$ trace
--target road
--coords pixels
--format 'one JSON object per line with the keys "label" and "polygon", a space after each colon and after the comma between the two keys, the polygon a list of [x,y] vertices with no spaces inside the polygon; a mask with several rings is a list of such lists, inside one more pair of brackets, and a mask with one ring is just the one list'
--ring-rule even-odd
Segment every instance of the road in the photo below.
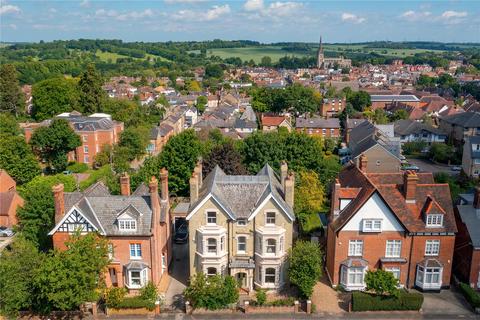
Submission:
{"label": "road", "polygon": [[456,171],[452,171],[450,166],[442,164],[438,164],[434,163],[429,160],[407,158],[409,159],[407,159],[410,164],[418,166],[420,168],[420,172],[430,172],[434,173],[443,172],[452,175],[456,175],[460,173]]}

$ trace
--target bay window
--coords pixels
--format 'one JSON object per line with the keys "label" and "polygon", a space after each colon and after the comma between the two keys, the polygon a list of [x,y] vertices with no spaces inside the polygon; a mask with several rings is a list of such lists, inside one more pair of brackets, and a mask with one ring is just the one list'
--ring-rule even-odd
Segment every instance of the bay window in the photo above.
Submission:
{"label": "bay window", "polygon": [[207,252],[210,253],[216,253],[217,251],[217,240],[214,238],[208,238],[207,241]]}
{"label": "bay window", "polygon": [[443,268],[439,267],[425,267],[419,265],[417,268],[416,285],[424,289],[440,289],[442,284],[442,274]]}
{"label": "bay window", "polygon": [[266,253],[275,254],[276,252],[276,240],[274,239],[267,239],[266,248]]}
{"label": "bay window", "polygon": [[265,281],[263,281],[267,284],[274,284],[275,282],[276,275],[275,268],[266,268],[265,271]]}

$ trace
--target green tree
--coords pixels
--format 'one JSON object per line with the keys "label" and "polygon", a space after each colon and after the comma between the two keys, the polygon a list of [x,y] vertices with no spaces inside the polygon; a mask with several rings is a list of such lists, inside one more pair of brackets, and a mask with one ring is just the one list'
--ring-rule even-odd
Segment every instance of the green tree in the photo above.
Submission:
{"label": "green tree", "polygon": [[33,85],[32,92],[33,103],[32,116],[37,120],[44,120],[64,112],[68,112],[78,108],[79,92],[77,86],[78,81],[74,79],[68,79],[61,77],[56,77],[39,82]]}
{"label": "green tree", "polygon": [[75,133],[66,120],[60,119],[54,119],[50,125],[45,127],[41,127],[35,130],[32,136],[30,143],[37,154],[48,162],[51,168],[56,172],[60,172],[66,169],[67,163],[67,156],[68,152],[72,151],[81,145],[80,137]]}
{"label": "green tree", "polygon": [[25,106],[25,99],[22,91],[21,90],[17,76],[17,71],[14,65],[10,64],[2,64],[0,68],[0,112],[9,112],[16,116],[24,112]]}
{"label": "green tree", "polygon": [[272,61],[271,57],[267,56],[265,56],[261,58],[261,60],[260,65],[266,67],[271,67],[272,65]]}
{"label": "green tree", "polygon": [[207,156],[203,159],[203,176],[205,176],[213,170],[216,165],[219,165],[224,172],[229,175],[242,175],[247,173],[247,172],[242,162],[242,157],[238,150],[237,151],[232,141],[227,141],[227,142],[214,146]]}
{"label": "green tree", "polygon": [[386,113],[383,109],[375,109],[375,111],[373,113],[373,120],[375,123],[376,124],[386,124],[390,121],[389,120]]}
{"label": "green tree", "polygon": [[302,296],[309,298],[313,292],[313,288],[322,275],[322,253],[320,247],[316,244],[314,242],[298,240],[294,247],[289,250],[289,279],[291,283],[297,286]]}
{"label": "green tree", "polygon": [[128,148],[129,152],[128,159],[130,161],[134,160],[135,158],[139,158],[146,153],[146,149],[149,142],[149,129],[145,127],[138,127],[134,128],[128,128],[123,131],[120,136],[119,146],[122,147]]}
{"label": "green tree", "polygon": [[103,110],[104,105],[106,98],[106,94],[102,87],[103,83],[103,80],[101,76],[96,70],[94,64],[89,64],[85,72],[81,76],[78,84],[80,92],[80,96],[79,103],[82,108],[83,112],[88,113],[92,113]]}
{"label": "green tree", "polygon": [[366,289],[373,292],[378,295],[387,295],[398,296],[399,292],[398,287],[398,279],[395,278],[392,272],[386,271],[381,269],[373,270],[368,270],[365,276]]}
{"label": "green tree", "polygon": [[196,107],[199,113],[203,113],[205,111],[208,101],[207,97],[203,96],[199,96],[196,101]]}
{"label": "green tree", "polygon": [[199,92],[201,91],[201,87],[199,82],[198,81],[192,80],[187,83],[187,90],[190,92]]}
{"label": "green tree", "polygon": [[296,177],[296,183],[294,197],[295,195],[295,206],[294,210],[297,217],[301,219],[305,215],[318,214],[322,210],[325,196],[323,186],[320,182],[318,174],[313,171],[310,170],[306,171],[300,171]]}
{"label": "green tree", "polygon": [[47,249],[51,247],[51,240],[47,234],[54,226],[54,217],[55,213],[54,206],[54,200],[52,190],[53,186],[60,183],[64,184],[65,192],[71,192],[75,190],[76,184],[74,177],[70,175],[59,174],[52,176],[38,176],[28,183],[20,188],[21,195],[25,199],[25,203],[24,207],[18,209],[17,214],[19,221],[20,229],[24,237],[32,242],[41,249]]}
{"label": "green tree", "polygon": [[407,111],[403,109],[400,109],[395,111],[391,118],[391,121],[404,120],[409,118],[409,115]]}
{"label": "green tree", "polygon": [[16,120],[11,114],[5,113],[0,113],[0,134],[5,134],[11,136],[17,136],[21,134],[22,133],[18,124]]}
{"label": "green tree", "polygon": [[196,273],[190,280],[189,286],[185,289],[184,293],[185,299],[191,303],[192,307],[197,308],[205,308],[210,310],[214,310],[223,308],[230,304],[237,302],[239,297],[237,281],[231,276],[226,276],[216,275],[208,277],[202,273]]}
{"label": "green tree", "polygon": [[217,64],[208,64],[205,69],[205,76],[208,80],[209,78],[222,79],[223,77],[223,70],[221,66]]}
{"label": "green tree", "polygon": [[0,286],[1,290],[0,299],[0,314],[13,318],[17,317],[19,311],[31,309],[34,304],[36,299],[35,295],[35,291],[32,287],[32,279],[37,279],[38,269],[44,260],[44,256],[38,252],[37,248],[30,242],[21,237],[17,237],[11,245],[11,250],[3,250],[0,262]]}
{"label": "green tree", "polygon": [[356,92],[352,91],[351,94],[347,95],[347,102],[348,102],[352,105],[355,110],[363,112],[367,107],[371,106],[371,100],[370,96],[367,92],[363,91],[360,91]]}
{"label": "green tree", "polygon": [[455,152],[455,148],[452,146],[442,143],[432,143],[431,147],[430,148],[429,155],[432,160],[444,163],[450,162],[454,158]]}

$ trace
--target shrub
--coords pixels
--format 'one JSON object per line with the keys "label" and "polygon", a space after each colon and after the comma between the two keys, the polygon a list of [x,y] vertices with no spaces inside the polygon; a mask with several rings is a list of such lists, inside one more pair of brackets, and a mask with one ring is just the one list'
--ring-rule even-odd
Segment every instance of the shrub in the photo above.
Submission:
{"label": "shrub", "polygon": [[125,295],[127,294],[127,290],[126,288],[112,287],[112,288],[106,290],[105,298],[106,304],[108,307],[117,308],[124,299]]}
{"label": "shrub", "polygon": [[192,307],[197,308],[205,308],[210,310],[214,310],[224,308],[230,304],[237,302],[239,297],[238,290],[238,286],[236,281],[233,277],[217,275],[209,277],[202,273],[197,273],[191,278],[190,285],[185,289],[184,293],[185,299],[191,303]]}
{"label": "shrub", "polygon": [[322,253],[320,248],[317,244],[307,241],[298,241],[295,245],[289,252],[289,259],[290,263],[289,272],[289,278],[290,282],[298,287],[302,296],[306,297],[310,297],[313,292],[313,288],[321,276],[322,268]]}
{"label": "shrub", "polygon": [[261,289],[258,289],[256,293],[256,301],[258,304],[259,305],[264,305],[266,301],[266,294],[265,290]]}
{"label": "shrub", "polygon": [[374,271],[369,270],[365,276],[366,288],[368,291],[372,291],[378,295],[384,295],[386,294],[394,296],[398,296],[399,291],[397,285],[398,287],[398,279],[396,279],[392,273],[381,269],[378,269]]}
{"label": "shrub", "polygon": [[267,305],[276,306],[293,306],[295,301],[295,298],[291,297],[288,298],[280,299],[273,301],[269,303],[267,303]]}
{"label": "shrub", "polygon": [[120,309],[132,309],[145,308],[149,310],[154,310],[155,308],[155,302],[149,301],[147,301],[143,299],[139,296],[134,296],[136,297],[128,297],[123,299],[115,308]]}
{"label": "shrub", "polygon": [[152,283],[154,282],[148,282],[148,284],[141,289],[140,292],[140,297],[145,301],[153,302],[154,304],[157,300],[158,298],[158,294],[157,287]]}
{"label": "shrub", "polygon": [[405,291],[399,291],[398,297],[392,296],[378,295],[362,292],[353,292],[352,297],[352,311],[377,311],[408,310],[419,310],[423,303],[423,295],[419,293],[409,293]]}
{"label": "shrub", "polygon": [[460,283],[459,288],[462,293],[470,304],[475,308],[480,308],[480,294],[479,294],[472,288],[467,284],[463,283]]}
{"label": "shrub", "polygon": [[83,163],[79,163],[75,162],[73,163],[68,165],[66,169],[74,173],[83,173],[89,169],[87,164]]}

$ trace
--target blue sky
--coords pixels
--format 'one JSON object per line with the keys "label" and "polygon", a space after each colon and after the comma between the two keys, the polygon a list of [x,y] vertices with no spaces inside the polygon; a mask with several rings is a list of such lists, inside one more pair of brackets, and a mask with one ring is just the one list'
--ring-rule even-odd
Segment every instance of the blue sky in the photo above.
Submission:
{"label": "blue sky", "polygon": [[264,42],[293,41],[317,41],[321,33],[325,42],[353,42],[377,40],[428,40],[448,42],[480,42],[480,0],[460,1],[449,0],[425,1],[392,0],[386,1],[365,1],[251,0],[212,1],[206,0],[157,0],[153,1],[73,0],[54,1],[42,0],[28,1],[0,0],[0,41],[30,41],[85,38],[120,39],[127,41],[147,41],[231,39],[246,39]]}

